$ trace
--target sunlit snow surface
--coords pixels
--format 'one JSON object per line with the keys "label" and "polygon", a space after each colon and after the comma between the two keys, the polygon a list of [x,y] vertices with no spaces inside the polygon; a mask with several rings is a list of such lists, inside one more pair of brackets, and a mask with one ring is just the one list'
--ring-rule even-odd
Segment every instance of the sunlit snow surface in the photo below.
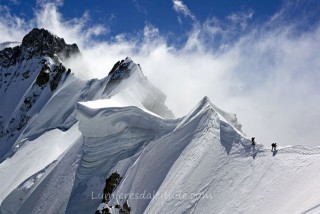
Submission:
{"label": "sunlit snow surface", "polygon": [[[80,167],[85,168],[86,160],[88,154],[87,170],[82,171],[83,175],[95,175],[101,169],[109,174],[116,171],[124,178],[114,193],[114,198],[108,203],[109,211],[116,214],[120,210],[113,206],[124,203],[127,199],[133,213],[300,213],[319,213],[320,195],[320,183],[317,175],[320,169],[320,148],[309,149],[299,146],[278,148],[277,152],[273,152],[259,144],[253,147],[250,141],[244,137],[241,131],[241,127],[234,116],[219,109],[210,102],[208,98],[204,98],[191,113],[179,121],[160,120],[144,111],[133,107],[102,107],[98,109],[82,109],[80,119],[80,129],[85,137],[85,154]],[[171,131],[160,134],[142,147],[138,152],[123,160],[117,159],[115,166],[107,165],[120,153],[115,143],[120,147],[131,138],[129,134],[126,141],[121,135],[134,127],[145,127],[157,133],[156,123],[165,128],[169,123]],[[106,162],[94,171],[89,171],[104,160]],[[136,144],[141,138],[133,138],[130,145]],[[80,206],[72,210],[85,209],[82,202]],[[105,203],[95,208],[107,207]],[[99,141],[93,136],[99,136]],[[88,187],[87,194],[91,191]],[[103,179],[101,187],[103,191]],[[110,131],[107,127],[112,127]]]}
{"label": "sunlit snow surface", "polygon": [[[68,149],[81,135],[77,127],[77,124],[76,124],[66,132],[61,131],[56,129],[45,133],[35,140],[33,141],[26,141],[23,145],[12,157],[7,159],[0,164],[0,197],[1,201],[13,190],[18,187],[21,183],[34,174],[40,171],[50,164],[54,161],[58,159],[60,155]],[[30,181],[23,186],[30,188],[32,184]]]}
{"label": "sunlit snow surface", "polygon": [[[206,97],[185,117],[178,119],[168,119],[174,117],[165,104],[165,96],[161,91],[150,84],[141,72],[140,67],[127,58],[125,62],[133,73],[130,77],[109,86],[110,76],[100,80],[82,81],[71,75],[54,93],[43,91],[43,98],[32,110],[32,118],[23,131],[17,132],[17,139],[13,145],[14,154],[0,164],[0,192],[1,206],[0,213],[94,213],[96,209],[108,206],[111,213],[119,213],[115,206],[128,201],[132,213],[272,213],[320,213],[320,183],[317,178],[320,167],[320,148],[308,149],[301,146],[279,147],[276,153],[258,144],[253,147],[242,131],[236,115],[225,112],[214,105]],[[6,114],[20,113],[14,108],[8,108],[18,104],[27,92],[31,90],[30,85],[37,75],[20,84],[24,90],[16,94],[12,87],[2,94],[7,104],[0,104]],[[120,172],[122,180],[108,204],[101,204],[101,198],[106,178],[114,171]],[[39,60],[24,62],[24,64],[35,70],[40,70],[36,65]],[[12,82],[12,86],[18,86],[20,82]],[[9,69],[19,70],[17,66]],[[80,123],[74,124],[78,119]]]}
{"label": "sunlit snow surface", "polygon": [[[20,107],[14,107],[23,105],[23,101],[28,94],[33,94],[37,88],[41,96],[28,112],[30,119],[23,129],[16,131],[10,141],[3,140],[2,147],[3,157],[7,157],[0,165],[0,180],[1,184],[0,191],[1,206],[0,213],[42,213],[46,212],[57,213],[66,212],[67,205],[75,199],[71,194],[71,190],[78,180],[89,175],[87,171],[96,171],[101,166],[99,177],[101,185],[108,170],[104,170],[109,166],[98,165],[94,168],[78,167],[78,162],[84,163],[88,158],[87,154],[84,158],[81,151],[95,151],[82,144],[82,137],[76,124],[75,112],[76,106],[79,101],[97,100],[93,102],[78,103],[79,108],[89,109],[97,106],[96,111],[89,111],[93,114],[97,114],[102,106],[131,106],[137,110],[142,109],[157,120],[173,116],[169,109],[164,105],[165,95],[151,84],[142,73],[140,67],[129,58],[125,58],[124,62],[131,73],[128,78],[119,80],[109,85],[110,75],[100,80],[95,79],[88,81],[79,80],[72,74],[52,93],[47,86],[41,91],[39,87],[34,87],[34,83],[40,68],[39,65],[41,58],[23,62],[19,65],[8,68],[11,73],[18,72],[20,67],[28,68],[33,71],[31,77],[25,80],[12,78],[9,87],[1,89],[1,96],[4,102],[1,104],[4,124],[7,124],[10,118],[20,114]],[[134,155],[139,149],[160,133],[172,131],[173,127],[151,133],[149,129],[142,128],[148,124],[143,123],[140,128],[130,130],[137,138],[127,133],[123,133],[124,138],[132,138],[128,144],[118,145],[116,140],[113,145],[117,147],[121,154],[110,167],[116,164],[118,160]],[[101,189],[94,176],[92,182],[96,189],[96,193],[100,193]],[[101,200],[97,200],[92,206],[92,201],[88,201],[88,206],[95,210]],[[132,148],[131,152],[121,152],[125,148]],[[54,62],[48,57],[49,66],[53,66]],[[98,163],[103,164],[107,160],[102,158]],[[143,139],[135,144],[134,139]],[[109,149],[113,149],[110,145],[105,144]],[[92,119],[92,114],[87,117]],[[113,156],[105,151],[105,154]],[[104,149],[98,151],[103,153]],[[156,125],[159,130],[160,125]],[[123,72],[120,68],[119,73]],[[60,187],[62,190],[56,189]]]}

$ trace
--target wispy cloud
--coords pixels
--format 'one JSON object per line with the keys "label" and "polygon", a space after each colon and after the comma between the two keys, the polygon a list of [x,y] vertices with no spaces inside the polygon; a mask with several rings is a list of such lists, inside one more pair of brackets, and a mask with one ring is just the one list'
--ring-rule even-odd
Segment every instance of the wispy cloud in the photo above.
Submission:
{"label": "wispy cloud", "polygon": [[[35,13],[33,20],[25,20],[10,13],[8,9],[2,8],[0,26],[3,30],[0,36],[0,43],[13,39],[20,42],[23,35],[34,27],[43,27],[64,38],[69,43],[78,43],[84,57],[80,60],[75,59],[67,64],[76,75],[82,78],[101,78],[107,75],[115,62],[128,56],[141,65],[149,80],[167,94],[167,105],[180,117],[192,109],[196,102],[206,95],[217,105],[226,110],[237,114],[245,132],[250,136],[255,136],[259,143],[269,144],[276,141],[281,145],[296,144],[313,145],[319,145],[320,134],[316,125],[320,119],[319,107],[320,103],[320,79],[318,50],[320,50],[320,24],[316,23],[313,27],[306,31],[296,31],[297,27],[304,23],[294,22],[282,22],[279,16],[285,13],[277,14],[277,18],[258,25],[247,26],[245,31],[241,32],[243,21],[250,25],[251,13],[240,14],[231,14],[227,20],[222,20],[212,17],[202,23],[196,23],[189,33],[188,40],[181,48],[177,48],[166,40],[159,32],[158,27],[148,24],[135,36],[123,34],[117,36],[107,41],[96,41],[96,35],[100,35],[108,32],[108,26],[100,25],[88,25],[89,13],[66,21],[59,11],[60,4],[46,3]],[[238,31],[233,28],[238,27]]]}
{"label": "wispy cloud", "polygon": [[[172,0],[173,4],[173,9],[178,13],[180,13],[187,17],[189,17],[194,21],[196,21],[196,17],[195,16],[183,2],[182,0]],[[178,16],[178,21],[179,19],[181,23],[181,20]]]}
{"label": "wispy cloud", "polygon": [[248,12],[243,12],[233,13],[226,17],[226,18],[234,24],[238,25],[243,29],[245,29],[247,27],[248,23],[249,20],[252,19],[253,15],[254,15],[253,11],[246,11]]}
{"label": "wispy cloud", "polygon": [[14,41],[21,41],[22,36],[28,31],[33,24],[33,21],[27,21],[11,13],[10,9],[8,7],[0,5],[0,18],[1,16],[0,23],[0,30],[1,28],[0,40],[1,42]]}

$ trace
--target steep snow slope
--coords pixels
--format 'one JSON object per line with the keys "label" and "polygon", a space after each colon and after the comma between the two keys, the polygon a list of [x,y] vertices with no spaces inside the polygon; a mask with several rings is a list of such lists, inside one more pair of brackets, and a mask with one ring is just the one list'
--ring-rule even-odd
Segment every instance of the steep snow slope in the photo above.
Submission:
{"label": "steep snow slope", "polygon": [[[250,141],[245,138],[235,117],[219,109],[210,102],[208,98],[204,98],[191,113],[179,121],[174,121],[161,120],[164,128],[169,121],[171,131],[160,134],[131,156],[117,158],[117,143],[121,151],[125,152],[122,141],[117,139],[122,131],[136,126],[141,127],[145,126],[155,130],[151,124],[158,124],[151,120],[147,125],[140,121],[154,117],[145,111],[130,107],[91,109],[80,109],[78,117],[80,121],[79,127],[85,137],[84,142],[91,150],[85,152],[81,161],[84,168],[86,157],[90,166],[105,162],[90,175],[94,175],[99,169],[102,176],[105,171],[105,179],[113,172],[119,172],[122,179],[108,204],[102,203],[98,209],[106,208],[112,213],[119,213],[119,209],[115,207],[116,203],[122,205],[126,200],[131,208],[131,213],[277,213],[315,213],[319,212],[320,196],[319,190],[320,184],[317,180],[317,173],[320,169],[320,148],[308,149],[298,146],[281,148],[274,152],[270,152],[270,148],[265,148],[261,145],[252,146]],[[88,185],[84,197],[98,196],[97,188],[92,188],[93,182]],[[136,144],[140,141],[132,137],[131,145]],[[79,202],[80,209],[85,208],[83,204]],[[86,203],[87,211],[92,208]],[[99,191],[102,195],[104,185]]]}
{"label": "steep snow slope", "polygon": [[[91,109],[81,104],[78,107],[78,113],[77,118],[81,121],[79,127],[83,132],[84,138],[83,155],[80,161],[75,183],[68,206],[67,213],[72,213],[83,212],[88,213],[94,211],[100,203],[100,199],[91,199],[96,195],[100,195],[104,185],[106,173],[121,160],[131,157],[140,152],[149,142],[162,136],[172,131],[180,120],[165,120],[160,117],[153,114],[147,114],[142,110],[134,106],[124,108],[114,107],[95,109]],[[90,105],[95,105],[91,101]]]}
{"label": "steep snow slope", "polygon": [[16,195],[19,194],[19,198],[24,198],[23,202],[21,206],[18,206],[15,204],[15,208],[12,213],[15,213],[17,208],[20,209],[16,212],[19,214],[23,214],[30,213],[34,214],[53,213],[65,213],[66,209],[73,185],[78,164],[78,162],[82,152],[82,139],[80,139],[74,143],[70,149],[60,158],[52,168],[52,169],[44,179],[35,186],[33,190],[29,191],[25,197],[21,196],[21,188],[14,192],[18,194],[10,194],[13,196],[7,198],[7,204],[9,204],[10,200],[14,198],[14,203],[16,203],[16,199]]}
{"label": "steep snow slope", "polygon": [[[12,191],[31,176],[42,170],[50,164],[58,159],[60,155],[66,151],[74,142],[76,142],[81,135],[77,128],[77,123],[73,127],[66,132],[63,132],[56,129],[45,133],[35,140],[34,141],[26,142],[12,157],[7,159],[0,164],[0,183],[2,184],[0,187],[0,198],[1,202]],[[27,184],[26,188],[31,188],[34,179],[32,178]],[[10,175],[10,178],[7,176]]]}
{"label": "steep snow slope", "polygon": [[[164,104],[166,97],[160,90],[151,85],[143,74],[139,66],[133,62],[130,58],[123,60],[112,70],[108,76],[100,80],[82,81],[67,72],[63,65],[59,65],[50,58],[44,57],[37,60],[33,58],[26,65],[26,69],[31,70],[32,76],[26,79],[12,78],[12,81],[5,87],[0,88],[0,97],[5,101],[0,104],[1,109],[3,109],[0,113],[0,159],[9,155],[16,151],[13,148],[25,138],[29,138],[33,139],[41,135],[47,130],[58,128],[63,130],[67,130],[77,121],[75,117],[75,107],[78,102],[113,97],[113,100],[126,100],[131,96],[131,100],[135,100],[135,105],[152,111],[166,118],[172,118],[173,114]],[[55,69],[61,69],[65,76],[62,77],[58,86],[52,92],[50,81],[43,85],[39,86],[37,82],[42,71],[48,69],[49,75],[52,69],[53,77]],[[6,73],[19,72],[22,65],[16,64],[8,68],[4,68],[1,74]]]}
{"label": "steep snow slope", "polygon": [[[150,143],[143,151],[136,162],[131,165],[115,195],[133,194],[135,197],[145,193],[145,197],[137,200],[131,200],[128,198],[129,204],[135,213],[143,213],[148,206],[151,200],[150,195],[158,194],[163,195],[173,193],[175,185],[178,184],[185,194],[197,193],[199,186],[195,187],[195,184],[201,184],[204,178],[198,173],[206,169],[206,167],[197,168],[197,161],[202,162],[209,159],[205,154],[214,148],[210,147],[216,144],[220,144],[220,118],[223,118],[215,112],[212,105],[206,97],[197,107],[178,124],[174,131],[159,139]],[[161,209],[154,212],[146,212],[149,213],[176,213],[174,212],[169,212],[170,208],[163,203],[160,205]],[[182,161],[187,155],[191,146],[193,151],[198,149],[198,154],[193,156],[189,161]],[[176,176],[171,182],[171,186],[164,185],[165,179],[172,174]],[[200,170],[194,174],[201,177],[198,181],[194,178],[190,177],[190,170],[195,171]],[[224,152],[230,152],[230,148],[227,144]],[[233,130],[238,136],[235,140],[241,141],[240,135]],[[114,204],[121,203],[121,201],[113,201]],[[181,166],[177,167],[176,166],[180,161]],[[168,207],[168,212],[162,211]],[[164,188],[164,193],[160,190]],[[120,170],[115,167],[116,170]]]}
{"label": "steep snow slope", "polygon": [[[139,65],[135,64],[130,58],[117,62],[106,78],[86,81],[80,80],[72,74],[70,69],[64,67],[64,60],[74,54],[80,54],[76,44],[68,45],[60,38],[43,29],[34,29],[24,37],[21,45],[11,48],[6,48],[0,52],[0,97],[2,101],[0,105],[0,181],[3,185],[0,189],[1,208],[0,213],[23,213],[27,211],[33,213],[61,213],[65,212],[75,179],[75,170],[87,173],[88,169],[80,167],[76,164],[72,167],[67,164],[79,162],[81,155],[82,140],[78,140],[80,134],[76,129],[75,107],[79,101],[99,100],[95,102],[107,102],[101,98],[113,103],[129,103],[144,109],[157,117],[172,118],[173,114],[165,105],[165,95],[158,89],[151,85],[143,74]],[[146,132],[142,134],[134,130],[137,134],[137,138],[143,135],[147,140],[154,137]],[[139,143],[132,151],[132,155],[141,145]],[[58,185],[65,191],[59,191],[54,189]],[[61,174],[65,174],[65,180],[58,179]],[[71,154],[70,151],[76,151],[80,155]],[[58,201],[52,194],[60,197]],[[54,204],[47,200],[56,200]],[[89,101],[84,105],[91,105]]]}

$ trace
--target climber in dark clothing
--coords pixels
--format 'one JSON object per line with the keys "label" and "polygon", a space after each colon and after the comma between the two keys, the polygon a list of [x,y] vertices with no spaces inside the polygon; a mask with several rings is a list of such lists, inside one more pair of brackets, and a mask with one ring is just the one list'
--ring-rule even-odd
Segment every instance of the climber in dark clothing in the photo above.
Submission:
{"label": "climber in dark clothing", "polygon": [[272,143],[271,145],[272,147],[271,151],[276,151],[277,144],[276,143]]}
{"label": "climber in dark clothing", "polygon": [[251,142],[252,140],[252,145],[255,145],[255,137],[252,137]]}

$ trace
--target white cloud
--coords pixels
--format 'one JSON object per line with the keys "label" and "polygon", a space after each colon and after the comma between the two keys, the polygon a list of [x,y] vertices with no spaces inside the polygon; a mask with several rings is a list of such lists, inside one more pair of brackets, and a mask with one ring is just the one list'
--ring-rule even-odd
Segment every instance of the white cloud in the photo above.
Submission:
{"label": "white cloud", "polygon": [[144,28],[144,37],[147,38],[153,38],[159,35],[159,29],[154,26],[150,24],[146,24]]}
{"label": "white cloud", "polygon": [[21,39],[30,27],[31,23],[27,22],[23,19],[12,14],[11,13],[8,7],[0,5],[0,18],[1,16],[0,23],[0,27],[1,31],[0,36],[0,40],[1,42],[14,41],[21,41]]}
{"label": "white cloud", "polygon": [[[178,13],[182,13],[184,16],[189,17],[194,21],[196,21],[196,18],[186,5],[184,4],[182,0],[172,0],[173,4],[173,9]],[[178,18],[179,22],[181,22],[181,20],[182,19]]]}
{"label": "white cloud", "polygon": [[[189,39],[182,48],[177,48],[168,44],[166,38],[161,36],[157,27],[147,24],[136,37],[121,34],[108,41],[96,42],[95,36],[108,32],[108,26],[88,26],[88,14],[67,21],[59,12],[59,4],[46,3],[35,15],[33,20],[27,21],[13,15],[8,11],[2,12],[0,22],[1,29],[6,29],[0,36],[0,42],[8,41],[11,36],[15,40],[21,40],[23,35],[33,26],[46,28],[52,32],[64,38],[69,43],[77,43],[82,51],[83,59],[68,62],[74,73],[82,78],[101,78],[107,75],[115,62],[128,56],[141,65],[144,72],[152,83],[164,91],[168,98],[166,104],[179,116],[186,114],[205,95],[209,96],[214,103],[223,109],[237,114],[248,137],[256,136],[257,141],[268,145],[274,142],[284,145],[293,144],[318,145],[320,136],[317,125],[320,120],[320,113],[318,109],[320,105],[320,71],[320,60],[317,53],[320,48],[320,24],[316,25],[311,31],[294,33],[296,23],[284,24],[279,23],[271,25],[272,20],[266,24],[261,24],[232,42],[228,42],[230,37],[234,32],[230,31],[229,24],[212,17],[205,22],[195,24],[189,35]],[[234,21],[242,20],[237,16],[231,14],[230,19]]]}
{"label": "white cloud", "polygon": [[253,16],[254,15],[253,11],[249,11],[247,12],[243,12],[233,13],[227,16],[227,19],[231,21],[232,23],[240,26],[242,30],[246,28],[248,24],[248,22]]}

